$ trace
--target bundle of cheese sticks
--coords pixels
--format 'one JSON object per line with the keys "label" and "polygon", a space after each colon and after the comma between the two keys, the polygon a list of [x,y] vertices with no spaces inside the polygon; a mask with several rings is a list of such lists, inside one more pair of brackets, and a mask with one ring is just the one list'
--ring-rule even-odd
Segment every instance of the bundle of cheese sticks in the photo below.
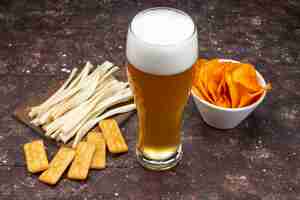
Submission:
{"label": "bundle of cheese sticks", "polygon": [[78,73],[78,68],[73,69],[68,78],[56,92],[40,105],[32,107],[29,113],[29,117],[32,119],[31,123],[37,126],[41,126],[45,132],[45,135],[53,139],[67,143],[71,138],[75,138],[73,141],[73,147],[76,147],[77,145],[88,132],[98,123],[102,120],[117,114],[128,112],[136,109],[135,105],[132,101],[133,95],[128,83],[117,80],[113,75],[119,68],[110,62],[106,61],[104,63],[95,67],[88,61],[80,73]]}

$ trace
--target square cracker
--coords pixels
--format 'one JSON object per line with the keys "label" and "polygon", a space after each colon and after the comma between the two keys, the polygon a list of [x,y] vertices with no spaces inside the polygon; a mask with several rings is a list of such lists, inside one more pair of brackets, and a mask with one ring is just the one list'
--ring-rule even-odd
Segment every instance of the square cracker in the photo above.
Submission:
{"label": "square cracker", "polygon": [[101,169],[105,168],[106,164],[106,146],[104,138],[102,132],[92,131],[87,135],[87,142],[91,144],[94,144],[96,148],[92,161],[91,166],[92,169]]}
{"label": "square cracker", "polygon": [[41,140],[37,140],[29,143],[26,143],[23,148],[24,148],[25,158],[27,166],[28,171],[32,173],[35,173],[43,171],[47,169],[49,165],[47,155],[45,150],[43,141]]}
{"label": "square cracker", "polygon": [[44,172],[40,175],[39,180],[45,183],[53,185],[56,184],[64,172],[72,161],[75,156],[75,150],[71,148],[63,147],[61,147],[54,157],[50,163],[49,168]]}
{"label": "square cracker", "polygon": [[111,153],[123,153],[128,151],[128,147],[116,121],[113,119],[105,119],[107,120],[102,120],[99,124],[100,127],[103,133],[108,149]]}
{"label": "square cracker", "polygon": [[89,169],[91,165],[92,159],[96,149],[96,145],[85,142],[80,142],[77,147],[76,151],[76,155],[74,160],[68,172],[67,177],[71,179],[80,180],[85,180],[87,177]]}

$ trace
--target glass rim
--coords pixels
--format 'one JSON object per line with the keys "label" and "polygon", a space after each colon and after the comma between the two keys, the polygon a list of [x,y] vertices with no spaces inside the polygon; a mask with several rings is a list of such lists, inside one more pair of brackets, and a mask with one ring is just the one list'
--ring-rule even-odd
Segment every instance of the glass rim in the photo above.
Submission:
{"label": "glass rim", "polygon": [[[139,12],[134,16],[130,23],[129,28],[129,32],[137,39],[148,45],[157,46],[175,46],[183,42],[185,42],[192,39],[197,33],[197,30],[196,25],[192,17],[185,12],[181,10],[175,8],[169,7],[152,7]],[[190,18],[194,26],[193,31],[189,36],[182,40],[178,42],[169,44],[157,44],[146,41],[140,38],[133,30],[132,26],[134,19],[141,15],[142,15],[150,11],[154,11],[152,10],[167,10],[176,12],[188,17],[189,18]]]}

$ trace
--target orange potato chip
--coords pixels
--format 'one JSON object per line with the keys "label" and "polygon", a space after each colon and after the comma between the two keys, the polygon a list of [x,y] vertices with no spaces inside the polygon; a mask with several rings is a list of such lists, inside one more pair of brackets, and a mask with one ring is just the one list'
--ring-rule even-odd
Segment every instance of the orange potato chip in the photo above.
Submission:
{"label": "orange potato chip", "polygon": [[217,91],[217,95],[218,93],[219,98],[216,104],[217,105],[221,102],[226,102],[226,107],[231,107],[231,102],[229,96],[229,90],[225,80],[224,74],[222,78],[222,79],[218,86]]}
{"label": "orange potato chip", "polygon": [[240,89],[241,97],[240,102],[238,107],[243,107],[251,104],[258,100],[261,96],[265,90],[263,89],[260,90],[254,93],[251,93],[247,92],[247,90],[243,88],[244,87],[240,85],[239,87]]}
{"label": "orange potato chip", "polygon": [[211,74],[207,74],[211,77],[208,81],[208,90],[210,93],[214,101],[217,102],[220,97],[220,94],[218,94],[218,88],[220,84],[223,81],[224,65],[223,66],[220,62],[214,71],[213,68]]}
{"label": "orange potato chip", "polygon": [[198,96],[202,99],[207,100],[208,101],[204,95],[202,94],[201,89],[200,91],[197,87],[193,86],[192,87],[192,91]]}
{"label": "orange potato chip", "polygon": [[209,60],[205,59],[201,59],[201,58],[197,60],[195,66],[197,68],[199,68]]}
{"label": "orange potato chip", "polygon": [[228,86],[229,90],[230,97],[231,103],[231,107],[233,108],[238,106],[239,105],[240,97],[238,90],[237,85],[233,82],[231,73],[229,72],[231,71],[226,71],[225,74],[225,80]]}
{"label": "orange potato chip", "polygon": [[[198,95],[200,92],[201,98],[211,103],[213,103],[213,99],[211,97],[208,93],[206,89],[206,88],[205,84],[204,86],[205,80],[203,82],[204,75],[205,75],[204,71],[205,69],[205,65],[207,61],[208,60],[203,59],[199,59],[196,64],[196,68],[195,66],[196,71],[195,72],[193,84],[198,91]],[[196,91],[197,93],[196,89],[193,91]]]}
{"label": "orange potato chip", "polygon": [[200,89],[198,90],[201,91],[201,92],[205,98],[205,100],[210,101],[208,102],[213,103],[213,100],[210,96],[208,92],[205,88],[201,82],[199,82],[198,85],[200,87],[196,87]]}
{"label": "orange potato chip", "polygon": [[214,75],[213,74],[217,67],[219,67],[220,63],[218,60],[219,59],[212,59],[212,60],[205,62],[202,66],[202,71],[200,73],[201,78],[202,76],[202,80],[205,85],[206,87],[208,82],[209,78],[210,78]]}
{"label": "orange potato chip", "polygon": [[206,61],[207,63],[207,60],[205,59],[198,59],[196,63],[194,68],[193,79],[193,83],[194,83],[200,80],[201,76],[200,78],[200,72],[201,68]]}
{"label": "orange potato chip", "polygon": [[214,103],[218,106],[224,107],[227,108],[231,108],[231,103],[227,96],[220,96],[220,97],[216,103]]}
{"label": "orange potato chip", "polygon": [[229,108],[233,108],[242,107],[252,104],[260,98],[264,91],[272,89],[270,83],[263,87],[258,82],[255,68],[250,64],[228,62],[221,62],[217,59],[207,60],[203,59],[199,59],[196,64],[195,71],[193,79],[193,85],[192,89],[194,93],[202,99],[221,107]]}
{"label": "orange potato chip", "polygon": [[258,83],[256,75],[256,71],[252,65],[248,64],[240,64],[240,67],[237,68],[233,70],[232,75],[232,77],[233,81],[240,84],[246,89],[250,92],[255,92],[261,90],[262,86]]}

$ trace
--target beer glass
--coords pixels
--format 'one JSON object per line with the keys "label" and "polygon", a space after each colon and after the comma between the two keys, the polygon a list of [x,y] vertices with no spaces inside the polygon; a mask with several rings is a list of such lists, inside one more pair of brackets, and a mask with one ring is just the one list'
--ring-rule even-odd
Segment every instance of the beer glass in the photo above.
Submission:
{"label": "beer glass", "polygon": [[127,70],[130,86],[134,93],[134,98],[137,108],[139,126],[136,149],[137,160],[146,168],[154,170],[165,170],[174,166],[178,163],[182,155],[181,140],[181,127],[183,111],[188,99],[192,83],[193,68],[198,56],[198,44],[196,27],[191,17],[179,10],[165,7],[158,7],[145,10],[137,14],[133,19],[129,27],[127,38],[126,56],[127,58]]}

